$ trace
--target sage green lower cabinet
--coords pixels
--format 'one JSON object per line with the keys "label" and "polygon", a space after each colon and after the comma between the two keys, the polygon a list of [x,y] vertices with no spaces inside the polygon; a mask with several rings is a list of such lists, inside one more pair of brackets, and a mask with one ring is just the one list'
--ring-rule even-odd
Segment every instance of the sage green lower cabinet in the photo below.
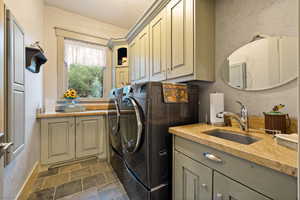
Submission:
{"label": "sage green lower cabinet", "polygon": [[107,159],[107,149],[105,116],[81,116],[79,117],[65,117],[51,118],[41,119],[41,163],[45,165],[53,164],[58,163],[65,162],[91,156],[96,156],[101,159]]}
{"label": "sage green lower cabinet", "polygon": [[239,183],[217,172],[214,172],[214,200],[270,200],[272,199],[266,197],[263,195],[258,193]]}
{"label": "sage green lower cabinet", "polygon": [[76,158],[80,158],[93,155],[98,155],[99,153],[99,157],[104,158],[105,156],[106,147],[105,138],[105,122],[104,117],[100,116],[93,116],[89,117],[77,117],[76,120]]}
{"label": "sage green lower cabinet", "polygon": [[213,170],[195,161],[180,153],[175,150],[174,156],[175,154],[174,177],[174,200],[212,200],[212,178]]}
{"label": "sage green lower cabinet", "polygon": [[41,124],[41,160],[42,164],[47,164],[65,161],[75,159],[75,118],[52,118],[50,119],[42,119]]}
{"label": "sage green lower cabinet", "polygon": [[173,200],[297,200],[297,178],[287,175],[271,169],[240,158],[201,144],[183,138],[178,136],[173,136],[173,187]]}

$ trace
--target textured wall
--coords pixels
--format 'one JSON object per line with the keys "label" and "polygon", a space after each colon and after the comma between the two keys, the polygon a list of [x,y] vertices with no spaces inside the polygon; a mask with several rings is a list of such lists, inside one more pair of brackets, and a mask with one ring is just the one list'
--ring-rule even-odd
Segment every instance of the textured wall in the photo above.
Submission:
{"label": "textured wall", "polygon": [[292,117],[297,117],[297,80],[281,87],[265,91],[251,92],[244,92],[229,87],[223,82],[220,75],[221,71],[221,67],[226,58],[236,49],[250,41],[254,35],[258,33],[270,35],[275,35],[298,36],[298,0],[216,0],[216,53],[215,57],[216,71],[216,83],[199,83],[202,89],[200,95],[200,109],[201,121],[205,121],[206,112],[209,117],[209,93],[214,92],[223,92],[225,95],[225,110],[235,112],[239,112],[239,106],[234,102],[238,99],[248,106],[250,114],[255,115],[262,115],[262,111],[269,111],[273,105],[281,103],[287,105],[285,111],[289,113]]}
{"label": "textured wall", "polygon": [[57,99],[57,41],[55,33],[54,27],[58,27],[82,33],[85,33],[101,37],[110,38],[120,38],[124,36],[127,30],[89,18],[53,7],[49,6],[45,6],[45,24],[44,29],[45,47],[45,51],[49,62],[45,65],[44,88],[45,103],[47,107],[53,107],[46,104],[53,104]]}
{"label": "textured wall", "polygon": [[[5,199],[14,199],[31,171],[34,165],[40,158],[40,136],[39,125],[36,119],[36,108],[40,106],[42,102],[42,71],[38,74],[34,74],[25,69],[25,89],[26,95],[25,99],[26,103],[25,114],[26,119],[25,126],[25,149],[5,168],[4,187],[4,191]],[[24,1],[16,0],[5,0],[7,8],[11,10],[18,22],[23,28],[25,32],[25,45],[28,45],[35,41],[43,41],[43,1],[41,0],[28,0]]]}

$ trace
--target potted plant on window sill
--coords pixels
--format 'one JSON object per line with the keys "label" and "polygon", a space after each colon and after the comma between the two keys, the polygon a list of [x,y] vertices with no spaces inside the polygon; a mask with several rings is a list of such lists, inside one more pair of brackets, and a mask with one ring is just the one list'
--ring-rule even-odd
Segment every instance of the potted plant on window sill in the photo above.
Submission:
{"label": "potted plant on window sill", "polygon": [[80,112],[85,111],[85,107],[75,104],[77,103],[76,100],[78,97],[77,91],[74,89],[69,89],[64,93],[65,105],[63,109],[63,112]]}

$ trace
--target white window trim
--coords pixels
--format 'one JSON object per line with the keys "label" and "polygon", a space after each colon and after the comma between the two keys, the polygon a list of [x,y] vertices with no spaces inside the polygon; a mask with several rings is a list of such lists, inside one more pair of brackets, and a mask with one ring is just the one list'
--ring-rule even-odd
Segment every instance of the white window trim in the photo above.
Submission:
{"label": "white window trim", "polygon": [[[65,71],[64,62],[64,40],[67,39],[71,39],[90,43],[108,47],[108,45],[109,39],[101,37],[89,35],[90,34],[81,33],[64,29],[62,28],[55,27],[55,31],[57,39],[57,100],[61,100],[63,94],[67,87],[66,82],[67,84],[66,77],[64,76],[67,72]],[[111,50],[107,47],[107,62],[106,60],[107,65],[104,71],[103,90],[103,98],[94,98],[90,99],[84,98],[83,101],[94,101],[105,100],[109,93],[112,87],[112,69],[111,60],[112,54]]]}

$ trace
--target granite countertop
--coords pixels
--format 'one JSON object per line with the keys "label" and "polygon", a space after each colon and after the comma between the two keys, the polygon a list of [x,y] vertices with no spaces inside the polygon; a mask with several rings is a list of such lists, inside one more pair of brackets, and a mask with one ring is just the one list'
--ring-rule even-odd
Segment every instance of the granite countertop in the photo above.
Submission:
{"label": "granite countertop", "polygon": [[[288,175],[296,177],[297,175],[297,152],[277,144],[272,135],[267,134],[261,131],[252,129],[248,132],[244,132],[237,128],[229,127],[216,127],[211,125],[203,124],[193,124],[191,125],[180,126],[174,127],[170,127],[169,132],[174,135],[208,146],[235,156],[272,169]],[[260,140],[256,142],[249,145],[240,144],[235,142],[212,136],[211,136],[203,132],[213,130],[218,129],[232,131],[251,136],[253,136],[260,139]]]}
{"label": "granite countertop", "polygon": [[90,110],[92,111],[75,112],[49,112],[41,113],[37,114],[37,119],[49,118],[66,117],[84,116],[88,116],[103,115],[108,115],[106,114],[117,112],[114,110]]}

